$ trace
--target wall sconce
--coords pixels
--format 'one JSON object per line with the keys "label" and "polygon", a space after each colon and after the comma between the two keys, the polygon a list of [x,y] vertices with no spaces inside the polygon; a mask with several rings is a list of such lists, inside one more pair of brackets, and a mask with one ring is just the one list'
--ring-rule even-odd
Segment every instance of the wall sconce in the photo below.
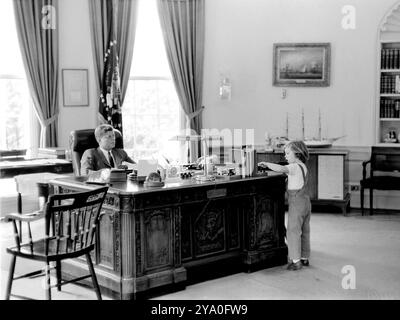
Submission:
{"label": "wall sconce", "polygon": [[221,80],[220,84],[219,93],[221,99],[224,100],[230,100],[231,98],[231,83],[229,78],[225,77]]}

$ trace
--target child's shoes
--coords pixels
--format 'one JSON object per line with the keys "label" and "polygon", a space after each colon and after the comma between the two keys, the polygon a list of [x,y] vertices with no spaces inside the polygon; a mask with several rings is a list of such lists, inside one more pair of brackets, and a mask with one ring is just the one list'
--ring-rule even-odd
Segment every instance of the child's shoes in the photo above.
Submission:
{"label": "child's shoes", "polygon": [[293,271],[298,270],[302,268],[302,264],[300,260],[294,263],[293,261],[288,265],[287,270],[289,270]]}
{"label": "child's shoes", "polygon": [[302,265],[305,266],[309,266],[309,260],[307,259],[302,259],[300,260]]}

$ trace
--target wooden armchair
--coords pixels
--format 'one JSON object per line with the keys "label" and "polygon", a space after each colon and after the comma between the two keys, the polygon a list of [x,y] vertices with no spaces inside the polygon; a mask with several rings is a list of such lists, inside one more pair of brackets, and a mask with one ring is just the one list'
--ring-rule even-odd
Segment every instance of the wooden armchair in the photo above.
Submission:
{"label": "wooden armchair", "polygon": [[[362,173],[363,177],[360,183],[360,199],[362,214],[364,216],[364,190],[369,188],[370,208],[370,215],[373,215],[373,190],[400,190],[400,176],[398,173],[400,170],[400,148],[394,147],[377,147],[373,146],[370,159],[362,163]],[[370,173],[368,178],[367,176],[367,167],[368,163],[370,167]]]}
{"label": "wooden armchair", "polygon": [[[96,148],[99,146],[95,137],[94,133],[96,129],[84,129],[80,130],[75,130],[70,133],[69,142],[71,153],[73,169],[75,176],[80,176],[80,171],[81,165],[80,161],[85,150],[92,148]],[[123,140],[121,132],[116,129],[114,129],[116,141],[115,139],[115,147],[123,149]]]}
{"label": "wooden armchair", "polygon": [[[6,248],[7,252],[12,255],[10,266],[5,300],[9,300],[11,295],[23,298],[28,297],[11,294],[13,280],[29,277],[43,273],[41,269],[14,278],[14,271],[17,257],[45,262],[46,292],[46,299],[51,300],[51,287],[57,287],[61,292],[61,286],[73,282],[79,281],[86,278],[91,277],[97,297],[101,301],[100,290],[94,270],[90,254],[94,250],[101,208],[109,187],[103,187],[88,191],[63,194],[50,195],[43,211],[39,211],[31,214],[10,214],[5,217],[5,222],[12,222],[14,228],[15,246]],[[79,257],[85,255],[90,274],[67,281],[61,281],[61,260]],[[45,218],[45,237],[33,240],[30,222]],[[50,285],[50,262],[55,263],[57,280],[56,285]],[[24,243],[21,224],[25,223],[28,237]]]}

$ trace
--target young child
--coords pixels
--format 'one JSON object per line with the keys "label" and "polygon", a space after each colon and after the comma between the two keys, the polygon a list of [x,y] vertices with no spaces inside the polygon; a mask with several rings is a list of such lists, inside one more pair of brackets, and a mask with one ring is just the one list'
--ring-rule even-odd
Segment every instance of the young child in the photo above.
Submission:
{"label": "young child", "polygon": [[288,213],[287,236],[288,247],[290,263],[287,268],[289,270],[298,270],[305,266],[309,266],[310,246],[310,226],[311,204],[306,188],[308,177],[307,169],[305,164],[309,157],[308,149],[303,141],[291,141],[285,145],[285,155],[288,165],[282,165],[266,162],[260,162],[259,165],[266,167],[274,171],[286,173],[288,176],[287,190],[288,194]]}

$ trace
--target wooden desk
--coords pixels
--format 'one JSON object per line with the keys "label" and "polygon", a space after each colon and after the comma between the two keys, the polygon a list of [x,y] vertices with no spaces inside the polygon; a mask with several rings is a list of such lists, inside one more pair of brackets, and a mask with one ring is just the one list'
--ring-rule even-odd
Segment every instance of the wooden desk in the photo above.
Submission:
{"label": "wooden desk", "polygon": [[[166,183],[165,187],[157,188],[146,187],[131,181],[113,184],[110,188],[103,207],[94,259],[97,277],[101,288],[115,297],[122,299],[135,299],[138,295],[154,288],[166,285],[184,288],[187,282],[193,279],[201,273],[209,273],[218,265],[228,272],[238,266],[243,270],[250,271],[257,268],[287,264],[287,248],[284,238],[284,206],[285,178],[283,174],[271,173],[267,176],[262,176],[232,180],[228,178],[220,178],[213,182],[197,182],[193,180],[182,180],[176,183]],[[83,183],[84,177],[51,180],[52,192],[70,192],[95,188],[96,186]],[[77,259],[63,264],[63,277],[67,279],[87,273],[85,261]]]}
{"label": "wooden desk", "polygon": [[72,167],[72,163],[69,161],[61,159],[32,159],[30,160],[6,161],[0,161],[0,178],[8,178],[23,174],[29,174],[42,172],[61,173],[69,173],[73,172]]}

